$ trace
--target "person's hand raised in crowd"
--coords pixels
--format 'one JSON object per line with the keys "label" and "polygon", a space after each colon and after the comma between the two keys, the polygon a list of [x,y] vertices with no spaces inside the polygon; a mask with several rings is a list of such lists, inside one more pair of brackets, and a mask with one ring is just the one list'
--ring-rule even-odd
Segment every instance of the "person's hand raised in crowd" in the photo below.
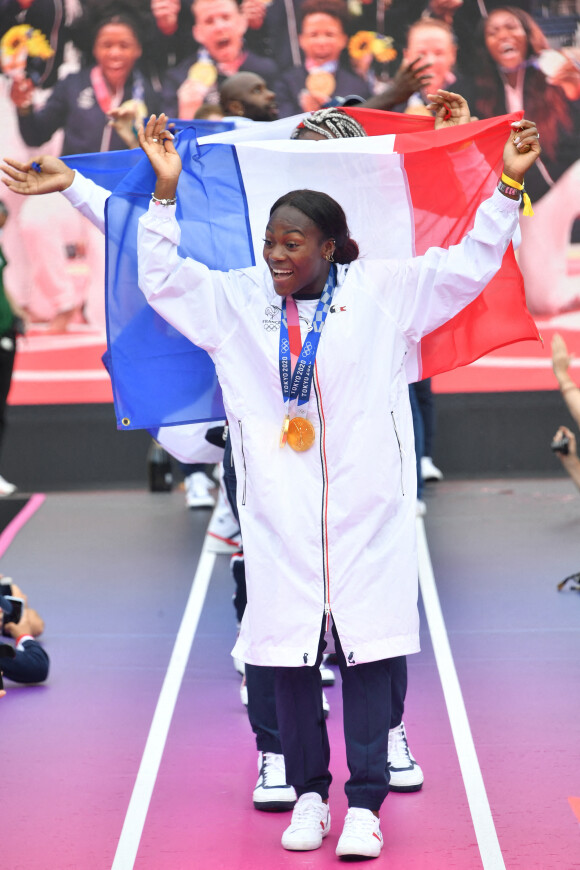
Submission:
{"label": "person's hand raised in crowd", "polygon": [[539,141],[539,134],[535,122],[524,119],[511,123],[511,130],[503,152],[504,173],[510,178],[517,182],[522,183],[527,170],[532,166],[541,154],[541,149]]}
{"label": "person's hand raised in crowd", "polygon": [[178,25],[178,20],[180,9],[180,0],[151,0],[151,11],[155,19],[156,25],[160,32],[167,36],[172,35],[176,32]]}
{"label": "person's hand raised in crowd", "polygon": [[427,87],[432,78],[432,74],[430,71],[431,65],[424,61],[423,57],[419,56],[408,63],[404,61],[399,67],[393,79],[388,88],[389,95],[393,100],[393,105],[405,102],[415,93],[420,91]]}
{"label": "person's hand raised in crowd", "polygon": [[126,101],[119,107],[111,110],[108,114],[109,119],[109,125],[112,126],[128,148],[133,149],[138,148],[139,144],[137,136],[137,127],[146,114],[146,108],[144,104],[141,100],[132,99]]}
{"label": "person's hand raised in crowd", "polygon": [[180,86],[177,91],[178,105],[178,117],[182,119],[193,119],[197,111],[204,102],[210,88],[208,85],[194,79],[187,78]]}
{"label": "person's hand raised in crowd", "polygon": [[174,197],[177,189],[177,183],[182,167],[181,159],[173,143],[173,134],[164,128],[168,118],[162,112],[158,117],[153,113],[145,126],[141,125],[138,129],[138,137],[140,145],[148,157],[157,177],[155,196],[160,199],[170,199]]}
{"label": "person's hand raised in crowd", "polygon": [[551,76],[547,76],[548,83],[562,88],[568,100],[573,101],[580,99],[580,49],[577,47],[565,47],[560,50],[561,54],[565,59]]}
{"label": "person's hand raised in crowd", "polygon": [[262,0],[242,0],[241,7],[241,11],[250,29],[259,29],[262,25],[264,21],[268,4]]}
{"label": "person's hand raised in crowd", "polygon": [[0,168],[3,173],[2,182],[13,192],[24,195],[36,195],[66,190],[71,184],[74,178],[74,171],[58,158],[47,155],[43,155],[24,163],[6,157],[4,163]]}
{"label": "person's hand raised in crowd", "polygon": [[471,122],[471,113],[467,102],[464,97],[459,94],[440,89],[434,94],[428,94],[427,97],[430,101],[427,108],[435,114],[435,129],[441,129],[465,124]]}
{"label": "person's hand raised in crowd", "polygon": [[552,365],[554,373],[559,382],[561,382],[568,379],[568,372],[573,356],[569,353],[565,342],[560,334],[555,333],[552,339],[551,345],[552,357]]}
{"label": "person's hand raised in crowd", "polygon": [[10,92],[10,98],[20,113],[28,112],[32,106],[33,95],[35,87],[31,79],[26,78],[24,79],[17,79],[13,81]]}

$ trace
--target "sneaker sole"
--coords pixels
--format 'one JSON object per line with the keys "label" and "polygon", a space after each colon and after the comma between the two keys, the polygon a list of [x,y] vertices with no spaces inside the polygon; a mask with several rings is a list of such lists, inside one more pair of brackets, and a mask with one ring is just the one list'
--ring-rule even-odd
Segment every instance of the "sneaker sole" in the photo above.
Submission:
{"label": "sneaker sole", "polygon": [[322,842],[328,834],[330,829],[322,834],[322,838],[321,842],[314,845],[310,843],[306,843],[298,844],[285,844],[282,839],[282,844],[283,848],[289,851],[314,851],[322,847]]}
{"label": "sneaker sole", "polygon": [[402,786],[390,785],[389,791],[401,793],[405,793],[416,792],[422,789],[423,783],[423,782],[417,784]]}
{"label": "sneaker sole", "polygon": [[253,801],[254,808],[257,810],[267,812],[283,812],[290,811],[295,807],[296,800],[282,801]]}

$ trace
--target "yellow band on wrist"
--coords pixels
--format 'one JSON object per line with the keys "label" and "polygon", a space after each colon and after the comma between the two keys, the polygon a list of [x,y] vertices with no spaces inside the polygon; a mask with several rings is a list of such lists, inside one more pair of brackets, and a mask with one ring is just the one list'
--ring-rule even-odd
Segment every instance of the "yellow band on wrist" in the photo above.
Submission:
{"label": "yellow band on wrist", "polygon": [[501,179],[504,183],[519,190],[523,190],[524,184],[516,181],[511,178],[502,172]]}

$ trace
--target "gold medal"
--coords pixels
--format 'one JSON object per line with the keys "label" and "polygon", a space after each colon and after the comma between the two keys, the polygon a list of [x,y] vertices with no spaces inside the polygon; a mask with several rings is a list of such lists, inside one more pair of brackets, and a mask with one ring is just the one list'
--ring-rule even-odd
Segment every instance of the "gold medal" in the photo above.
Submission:
{"label": "gold medal", "polygon": [[287,435],[287,442],[292,449],[298,452],[303,452],[311,448],[315,441],[315,432],[313,424],[304,417],[294,417],[289,421]]}
{"label": "gold medal", "polygon": [[329,98],[332,96],[336,88],[336,80],[333,74],[325,71],[316,71],[311,73],[306,77],[305,88],[311,93],[327,96]]}
{"label": "gold medal", "polygon": [[215,65],[211,61],[201,60],[193,64],[188,71],[188,79],[198,82],[209,88],[213,86],[216,83],[218,75]]}
{"label": "gold medal", "polygon": [[290,420],[287,414],[284,419],[283,425],[280,436],[280,448],[283,448],[287,442],[288,436],[289,424]]}

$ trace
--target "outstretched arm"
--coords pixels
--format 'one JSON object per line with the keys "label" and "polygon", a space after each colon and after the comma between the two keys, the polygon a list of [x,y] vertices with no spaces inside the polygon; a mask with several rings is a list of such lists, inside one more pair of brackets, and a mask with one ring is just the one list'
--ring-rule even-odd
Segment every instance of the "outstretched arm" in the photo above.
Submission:
{"label": "outstretched arm", "polygon": [[562,336],[556,333],[553,337],[551,346],[552,350],[552,365],[554,373],[558,381],[559,387],[565,402],[571,415],[578,426],[580,426],[580,389],[573,380],[569,372],[569,368],[573,357],[568,351],[566,344]]}
{"label": "outstretched arm", "polygon": [[504,148],[504,171],[510,182],[498,182],[498,189],[477,208],[473,227],[460,242],[446,249],[439,247],[429,248],[424,255],[404,262],[404,281],[408,281],[409,292],[398,296],[395,304],[401,308],[397,318],[403,330],[414,340],[426,335],[449,320],[476,298],[484,289],[501,267],[504,255],[517,227],[522,183],[525,173],[540,154],[537,130],[533,121],[517,121],[517,143],[513,141],[513,128]]}
{"label": "outstretched arm", "polygon": [[3,173],[2,182],[13,192],[23,195],[38,195],[65,190],[72,184],[75,173],[61,159],[48,155],[43,155],[24,163],[5,157],[4,164],[0,167]]}

